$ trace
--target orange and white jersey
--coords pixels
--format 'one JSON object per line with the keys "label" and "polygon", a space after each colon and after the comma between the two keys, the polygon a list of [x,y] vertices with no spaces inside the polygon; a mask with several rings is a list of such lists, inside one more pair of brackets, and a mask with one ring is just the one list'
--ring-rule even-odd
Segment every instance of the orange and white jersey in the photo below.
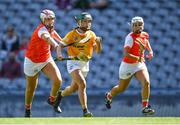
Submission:
{"label": "orange and white jersey", "polygon": [[68,56],[74,57],[80,55],[78,54],[82,53],[86,56],[91,58],[93,54],[93,47],[96,43],[95,44],[96,37],[95,33],[92,31],[90,31],[90,30],[83,34],[78,32],[77,29],[74,29],[68,33],[63,39],[62,41],[67,45],[72,43],[81,42],[71,46],[68,46],[67,50]]}
{"label": "orange and white jersey", "polygon": [[[144,45],[146,49],[147,48],[149,43],[149,37],[148,33],[144,32],[140,33],[141,34],[136,34],[132,32],[130,33],[126,36],[124,48],[129,47],[127,48],[131,48],[130,49],[129,53],[136,56],[140,56],[140,51],[139,53],[140,47],[139,39]],[[139,61],[130,58],[126,56],[124,58],[123,56],[123,61],[127,63],[136,63]],[[143,55],[142,53],[141,57],[144,58],[144,51],[146,50],[143,50]]]}
{"label": "orange and white jersey", "polygon": [[40,24],[35,30],[32,35],[26,52],[25,55],[25,57],[29,58],[32,62],[37,63],[39,63],[47,61],[51,56],[50,48],[50,44],[49,44],[41,38],[43,34],[47,34],[49,35],[57,41],[61,41],[61,37],[59,36],[55,30],[51,32],[49,32],[47,28],[42,24]]}

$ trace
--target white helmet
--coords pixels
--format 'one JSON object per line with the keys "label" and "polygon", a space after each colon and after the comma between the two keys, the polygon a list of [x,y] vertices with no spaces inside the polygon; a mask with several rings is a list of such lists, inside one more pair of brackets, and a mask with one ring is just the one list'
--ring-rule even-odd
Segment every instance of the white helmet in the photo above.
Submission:
{"label": "white helmet", "polygon": [[47,18],[55,18],[55,13],[53,11],[47,9],[43,10],[40,14],[40,18],[43,23],[44,23],[44,19]]}
{"label": "white helmet", "polygon": [[137,22],[141,22],[144,23],[143,18],[138,16],[136,16],[132,18],[131,21],[131,25],[132,25]]}

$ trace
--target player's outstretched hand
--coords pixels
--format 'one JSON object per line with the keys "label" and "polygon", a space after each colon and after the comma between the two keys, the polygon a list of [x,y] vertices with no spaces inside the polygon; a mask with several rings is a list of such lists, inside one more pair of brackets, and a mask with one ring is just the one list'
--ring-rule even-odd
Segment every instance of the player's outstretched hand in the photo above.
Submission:
{"label": "player's outstretched hand", "polygon": [[102,37],[97,36],[95,41],[96,43],[96,47],[95,45],[96,52],[97,54],[101,53],[102,49]]}
{"label": "player's outstretched hand", "polygon": [[96,42],[98,42],[102,43],[102,37],[97,36],[96,38]]}

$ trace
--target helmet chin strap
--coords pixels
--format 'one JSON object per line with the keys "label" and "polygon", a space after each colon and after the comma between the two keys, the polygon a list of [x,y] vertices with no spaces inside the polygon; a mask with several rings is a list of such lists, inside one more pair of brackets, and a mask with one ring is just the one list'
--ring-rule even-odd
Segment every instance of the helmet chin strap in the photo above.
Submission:
{"label": "helmet chin strap", "polygon": [[54,26],[50,26],[45,24],[46,23],[43,23],[46,28],[51,31],[52,30],[54,29]]}
{"label": "helmet chin strap", "polygon": [[138,34],[142,32],[144,28],[137,30],[133,30],[134,33]]}
{"label": "helmet chin strap", "polygon": [[140,34],[141,32],[142,31],[137,31],[134,33]]}
{"label": "helmet chin strap", "polygon": [[49,25],[45,26],[49,29],[53,29],[55,27],[53,26],[47,26]]}
{"label": "helmet chin strap", "polygon": [[81,19],[78,24],[78,28],[79,28],[83,31],[85,32],[91,29],[92,28],[89,28],[81,27]]}
{"label": "helmet chin strap", "polygon": [[82,27],[78,27],[83,31],[85,32],[91,29],[83,27]]}
{"label": "helmet chin strap", "polygon": [[141,30],[132,31],[135,32],[133,33],[139,34],[143,31]]}

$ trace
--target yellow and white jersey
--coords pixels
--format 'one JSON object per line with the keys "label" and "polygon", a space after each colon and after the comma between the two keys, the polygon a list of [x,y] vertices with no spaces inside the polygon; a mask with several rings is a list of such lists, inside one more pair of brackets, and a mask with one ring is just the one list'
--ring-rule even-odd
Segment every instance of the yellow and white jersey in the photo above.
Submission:
{"label": "yellow and white jersey", "polygon": [[90,58],[92,57],[93,53],[93,47],[95,44],[96,36],[94,32],[90,30],[83,34],[78,32],[78,30],[76,29],[71,30],[73,31],[68,32],[66,36],[64,37],[62,41],[67,45],[74,43],[78,43],[71,46],[68,46],[67,50],[68,56],[69,56],[73,57],[78,56],[78,55],[83,53],[86,56]]}

